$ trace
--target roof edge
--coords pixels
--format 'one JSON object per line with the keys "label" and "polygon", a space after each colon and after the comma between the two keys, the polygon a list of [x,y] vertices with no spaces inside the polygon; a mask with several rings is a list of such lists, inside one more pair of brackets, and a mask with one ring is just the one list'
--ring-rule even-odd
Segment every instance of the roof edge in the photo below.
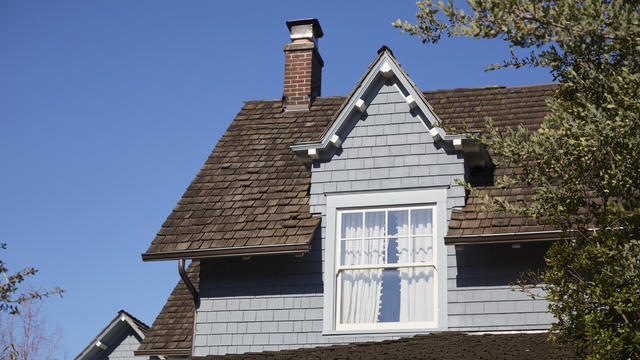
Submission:
{"label": "roof edge", "polygon": [[183,259],[196,259],[222,257],[269,255],[297,253],[307,253],[310,249],[309,243],[301,243],[297,244],[290,244],[268,245],[245,247],[235,247],[211,249],[203,249],[165,252],[145,253],[141,255],[143,261],[176,260]]}
{"label": "roof edge", "polygon": [[191,349],[153,349],[149,350],[134,350],[134,356],[164,356],[162,355],[171,356],[191,356]]}
{"label": "roof edge", "polygon": [[484,244],[497,243],[531,242],[538,241],[549,241],[560,240],[561,238],[562,231],[558,230],[549,230],[551,231],[529,232],[513,233],[491,234],[469,235],[465,235],[445,236],[444,240],[446,245]]}

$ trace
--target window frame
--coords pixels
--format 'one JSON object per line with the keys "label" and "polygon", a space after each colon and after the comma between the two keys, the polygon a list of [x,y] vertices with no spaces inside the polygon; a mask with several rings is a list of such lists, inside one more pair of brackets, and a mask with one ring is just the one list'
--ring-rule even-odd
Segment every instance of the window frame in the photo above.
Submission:
{"label": "window frame", "polygon": [[[351,194],[327,194],[326,221],[324,241],[325,259],[323,263],[324,269],[324,303],[323,334],[387,333],[391,332],[408,333],[415,333],[447,330],[447,257],[444,239],[447,223],[447,188],[439,188],[389,191],[381,192],[366,192]],[[340,258],[340,213],[349,211],[364,212],[376,209],[385,210],[407,209],[408,208],[433,208],[432,219],[432,237],[433,255],[432,264],[435,271],[434,282],[434,321],[396,322],[359,324],[339,324],[339,313],[340,287],[338,281]],[[415,266],[428,267],[428,265],[420,264]],[[389,266],[397,268],[398,263]]]}
{"label": "window frame", "polygon": [[[336,230],[335,263],[334,270],[336,281],[336,300],[335,304],[336,314],[336,330],[376,330],[436,328],[437,300],[432,303],[433,308],[434,320],[430,321],[387,322],[356,324],[342,324],[339,320],[341,313],[341,288],[339,278],[340,272],[346,270],[381,269],[432,268],[435,273],[434,280],[434,298],[437,299],[438,287],[438,268],[436,264],[438,246],[435,246],[437,230],[437,206],[433,204],[423,204],[425,205],[372,207],[340,209],[336,209]],[[412,254],[413,243],[412,239],[420,236],[411,234],[411,210],[427,209],[432,210],[431,221],[432,230],[430,236],[432,240],[432,258],[431,262],[418,263],[414,262],[395,263],[391,264],[387,263],[367,265],[341,265],[342,236],[340,234],[342,227],[342,214],[349,213],[363,213],[363,232],[362,241],[369,239],[382,238],[387,246],[389,239],[394,237],[388,235],[388,212],[408,210],[408,234],[403,236],[395,236],[396,238],[405,237],[409,239],[409,254]],[[385,211],[385,235],[381,237],[368,237],[364,235],[366,212]]]}

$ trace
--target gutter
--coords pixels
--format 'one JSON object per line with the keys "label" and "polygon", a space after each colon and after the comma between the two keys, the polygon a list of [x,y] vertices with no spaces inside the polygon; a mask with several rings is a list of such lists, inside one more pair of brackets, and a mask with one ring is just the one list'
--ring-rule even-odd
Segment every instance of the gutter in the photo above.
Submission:
{"label": "gutter", "polygon": [[550,231],[531,232],[513,233],[490,234],[470,235],[444,236],[445,245],[483,244],[498,243],[524,242],[543,241],[551,241],[560,240],[561,238],[562,231],[558,230],[552,230]]}
{"label": "gutter", "polygon": [[184,357],[191,356],[191,349],[152,349],[150,350],[138,350],[134,351],[134,356],[177,356]]}
{"label": "gutter", "polygon": [[199,295],[193,284],[186,274],[185,267],[185,259],[179,259],[178,262],[178,271],[181,278],[187,287],[192,296],[196,310],[198,308],[199,302]]}
{"label": "gutter", "polygon": [[274,255],[300,253],[305,253],[309,252],[309,244],[293,244],[291,245],[265,245],[249,247],[233,247],[213,249],[205,249],[177,251],[150,253],[142,253],[142,261],[172,260],[189,259],[196,259],[222,257],[268,255]]}

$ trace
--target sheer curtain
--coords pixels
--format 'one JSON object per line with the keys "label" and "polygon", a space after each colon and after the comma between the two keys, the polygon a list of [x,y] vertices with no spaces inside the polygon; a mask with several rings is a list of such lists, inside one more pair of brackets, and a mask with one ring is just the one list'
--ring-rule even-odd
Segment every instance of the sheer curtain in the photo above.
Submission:
{"label": "sheer curtain", "polygon": [[[433,302],[435,298],[434,287],[434,270],[430,267],[400,268],[400,282],[401,292],[399,321],[429,321],[434,320],[434,309]],[[411,210],[411,227],[410,236],[399,239],[398,255],[400,263],[433,263],[432,240],[432,210],[428,209]]]}
{"label": "sheer curtain", "polygon": [[[361,270],[341,270],[341,323],[351,324],[356,323],[375,323],[378,316],[381,296],[381,283],[382,269],[365,269]],[[384,211],[382,215],[382,223],[379,216],[378,212],[365,214],[365,226],[363,230],[362,213],[342,213],[342,239],[354,239],[352,240],[342,240],[342,265],[361,265],[382,264],[384,260],[384,240],[380,237],[384,235]]]}

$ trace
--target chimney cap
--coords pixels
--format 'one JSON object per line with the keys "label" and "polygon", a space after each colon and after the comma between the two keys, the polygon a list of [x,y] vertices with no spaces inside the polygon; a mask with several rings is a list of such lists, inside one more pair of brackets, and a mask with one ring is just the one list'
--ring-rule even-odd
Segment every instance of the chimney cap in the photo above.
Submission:
{"label": "chimney cap", "polygon": [[323,32],[319,22],[316,18],[308,18],[306,19],[299,19],[286,21],[286,24],[290,32],[292,32],[292,28],[303,25],[312,25],[313,37],[316,38],[320,38],[323,36]]}

